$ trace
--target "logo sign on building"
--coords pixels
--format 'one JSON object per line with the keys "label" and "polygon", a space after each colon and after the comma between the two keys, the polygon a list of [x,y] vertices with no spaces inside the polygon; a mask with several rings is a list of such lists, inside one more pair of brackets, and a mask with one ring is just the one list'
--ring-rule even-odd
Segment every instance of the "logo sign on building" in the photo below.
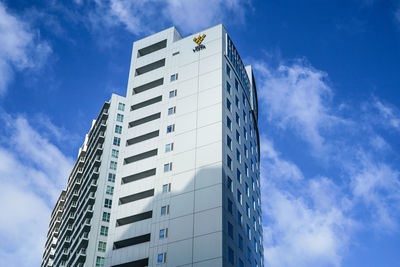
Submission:
{"label": "logo sign on building", "polygon": [[202,43],[206,36],[204,33],[203,35],[199,35],[199,36],[194,38],[193,41],[199,46],[196,46],[193,50],[193,52],[196,52],[206,48]]}

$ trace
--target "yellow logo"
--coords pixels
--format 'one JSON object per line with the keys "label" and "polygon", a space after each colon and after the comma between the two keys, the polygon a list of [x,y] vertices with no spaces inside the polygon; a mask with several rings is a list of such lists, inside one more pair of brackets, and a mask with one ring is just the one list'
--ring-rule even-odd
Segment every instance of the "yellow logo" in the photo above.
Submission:
{"label": "yellow logo", "polygon": [[202,42],[206,36],[204,33],[202,36],[200,34],[196,39],[196,37],[192,40],[199,45],[201,45]]}

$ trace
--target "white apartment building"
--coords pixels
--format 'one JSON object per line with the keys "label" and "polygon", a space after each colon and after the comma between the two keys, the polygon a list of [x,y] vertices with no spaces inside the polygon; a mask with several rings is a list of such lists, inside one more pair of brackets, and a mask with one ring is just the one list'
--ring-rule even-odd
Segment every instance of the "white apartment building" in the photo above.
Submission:
{"label": "white apartment building", "polygon": [[[137,41],[133,45],[123,124],[109,228],[107,241],[98,239],[97,249],[106,250],[104,266],[122,267],[149,266],[263,266],[263,239],[259,168],[260,152],[259,146],[257,97],[255,80],[250,66],[245,67],[231,39],[222,24],[183,38],[175,27],[170,28]],[[94,266],[103,266],[102,259]],[[93,266],[91,261],[84,266]]]}
{"label": "white apartment building", "polygon": [[105,252],[109,227],[117,164],[121,143],[123,114],[125,109],[125,98],[113,94],[111,100],[103,105],[100,113],[86,136],[84,143],[79,151],[77,160],[68,179],[67,188],[62,191],[52,213],[41,267],[60,266],[100,266],[104,265]]}

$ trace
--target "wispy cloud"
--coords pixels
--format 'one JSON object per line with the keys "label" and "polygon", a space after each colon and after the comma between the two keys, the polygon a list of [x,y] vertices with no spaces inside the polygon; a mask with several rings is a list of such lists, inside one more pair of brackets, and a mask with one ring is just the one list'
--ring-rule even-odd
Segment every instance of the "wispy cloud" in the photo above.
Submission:
{"label": "wispy cloud", "polygon": [[[335,104],[333,100],[334,90],[330,85],[327,73],[314,68],[302,58],[289,64],[281,63],[274,67],[260,60],[253,64],[256,74],[261,111],[261,120],[269,130],[269,135],[261,137],[264,218],[265,262],[271,266],[340,266],[347,249],[355,242],[353,239],[357,231],[373,231],[377,233],[387,233],[396,230],[399,226],[397,222],[400,216],[400,170],[387,157],[391,150],[391,143],[381,135],[386,129],[399,129],[399,112],[394,106],[375,97],[363,102]],[[279,151],[271,140],[272,136],[286,134],[302,142],[310,143],[312,149],[305,147],[301,152],[315,168],[311,174],[302,170],[302,164],[287,160],[288,155]]]}
{"label": "wispy cloud", "polygon": [[262,177],[264,177],[262,185],[264,218],[264,253],[267,266],[339,266],[342,259],[342,253],[348,245],[348,235],[357,224],[346,215],[347,201],[338,188],[331,180],[325,177],[318,177],[304,180],[300,170],[295,164],[287,161],[280,157],[270,141],[264,137],[261,143],[263,153],[262,164]]}
{"label": "wispy cloud", "polygon": [[388,104],[384,104],[383,102],[378,99],[374,99],[374,103],[373,103],[376,109],[377,109],[381,116],[379,118],[384,120],[380,122],[383,123],[398,130],[400,130],[400,112],[394,107]]}
{"label": "wispy cloud", "polygon": [[41,40],[38,30],[34,30],[19,17],[11,13],[1,1],[0,4],[0,41],[1,45],[0,56],[0,96],[4,95],[10,83],[13,79],[15,71],[40,69],[52,50],[50,46],[47,42]]}
{"label": "wispy cloud", "polygon": [[361,201],[363,205],[365,205],[369,212],[369,218],[368,218],[373,226],[380,230],[387,231],[395,230],[398,226],[397,220],[400,210],[399,206],[400,202],[400,171],[394,169],[389,165],[387,163],[378,161],[371,156],[361,150],[358,157],[360,157],[356,165],[351,166],[350,173],[350,187],[355,201]]}
{"label": "wispy cloud", "polygon": [[26,117],[9,115],[3,112],[1,116],[0,141],[0,181],[2,185],[0,191],[0,200],[5,204],[5,216],[0,216],[0,235],[3,241],[0,245],[0,266],[39,266],[44,247],[45,235],[49,221],[50,213],[62,187],[64,187],[73,163],[72,159],[66,156],[51,142],[42,134],[36,130]]}
{"label": "wispy cloud", "polygon": [[234,13],[236,22],[243,24],[246,13],[250,11],[250,1],[246,0],[229,0],[225,1],[219,0],[207,0],[203,1],[189,0],[169,0],[165,1],[151,0],[130,1],[128,0],[112,0],[108,1],[89,1],[85,4],[81,1],[75,1],[80,10],[87,12],[90,23],[94,29],[111,29],[122,26],[129,32],[136,35],[152,32],[170,26],[175,25],[185,33],[194,32],[221,22]]}
{"label": "wispy cloud", "polygon": [[266,107],[264,116],[268,116],[269,120],[274,121],[276,125],[282,128],[294,129],[300,133],[304,139],[311,144],[316,151],[321,152],[324,148],[325,142],[322,131],[341,121],[330,109],[332,90],[327,82],[327,74],[314,68],[304,59],[297,59],[292,65],[280,64],[277,68],[273,68],[264,62],[256,61],[253,65],[257,73],[259,82],[258,86],[263,89],[259,91],[259,99],[262,105]]}

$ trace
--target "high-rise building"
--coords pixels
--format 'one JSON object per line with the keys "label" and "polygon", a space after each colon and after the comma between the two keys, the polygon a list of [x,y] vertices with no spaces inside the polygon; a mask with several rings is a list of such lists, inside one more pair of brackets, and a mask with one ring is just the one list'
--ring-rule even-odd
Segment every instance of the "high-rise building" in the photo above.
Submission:
{"label": "high-rise building", "polygon": [[[245,66],[223,25],[218,25],[185,38],[173,27],[134,42],[126,98],[115,96],[106,104],[90,131],[70,177],[67,189],[63,191],[52,215],[42,266],[92,266],[123,267],[146,266],[263,266],[263,238],[260,187],[258,116],[256,85],[251,66]],[[96,152],[102,142],[102,153]],[[74,198],[75,189],[79,191]]]}
{"label": "high-rise building", "polygon": [[67,188],[62,191],[51,216],[45,249],[43,256],[42,267],[55,266],[100,266],[104,265],[107,237],[109,229],[111,211],[117,165],[121,143],[123,116],[125,108],[125,98],[113,94],[111,100],[103,105],[100,113],[86,136],[84,143],[79,151],[77,160],[68,179]]}
{"label": "high-rise building", "polygon": [[123,267],[128,266],[263,266],[263,247],[260,194],[259,161],[260,154],[259,147],[257,100],[255,80],[250,66],[245,67],[231,39],[222,24],[183,38],[174,26],[135,42],[133,46],[126,100],[127,107],[123,127],[125,131],[121,140],[122,148],[120,153],[106,254],[105,266]]}

